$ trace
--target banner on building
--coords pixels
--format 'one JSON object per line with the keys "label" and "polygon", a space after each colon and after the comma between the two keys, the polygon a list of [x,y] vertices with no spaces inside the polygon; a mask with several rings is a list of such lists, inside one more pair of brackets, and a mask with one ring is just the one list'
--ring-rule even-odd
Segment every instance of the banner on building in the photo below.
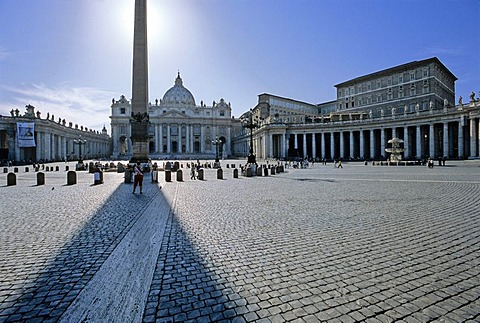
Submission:
{"label": "banner on building", "polygon": [[18,146],[21,147],[36,147],[35,143],[34,134],[34,125],[36,125],[32,122],[18,122],[17,125],[17,132]]}

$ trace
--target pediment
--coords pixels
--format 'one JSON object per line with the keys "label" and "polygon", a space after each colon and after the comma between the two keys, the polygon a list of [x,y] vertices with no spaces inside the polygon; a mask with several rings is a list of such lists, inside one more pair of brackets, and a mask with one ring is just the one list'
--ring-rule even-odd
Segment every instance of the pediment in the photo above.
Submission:
{"label": "pediment", "polygon": [[188,115],[185,114],[177,110],[170,110],[165,113],[162,113],[160,116],[160,117],[165,118],[188,118]]}

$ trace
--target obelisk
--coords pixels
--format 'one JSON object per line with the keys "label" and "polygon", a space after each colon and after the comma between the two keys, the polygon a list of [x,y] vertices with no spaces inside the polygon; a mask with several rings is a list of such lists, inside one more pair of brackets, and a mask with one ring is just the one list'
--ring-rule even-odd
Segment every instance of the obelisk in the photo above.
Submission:
{"label": "obelisk", "polygon": [[132,100],[131,104],[132,108],[131,123],[132,156],[130,162],[148,162],[148,126],[149,122],[148,115],[148,60],[147,37],[147,15],[146,0],[135,0],[134,36],[133,53],[132,90]]}

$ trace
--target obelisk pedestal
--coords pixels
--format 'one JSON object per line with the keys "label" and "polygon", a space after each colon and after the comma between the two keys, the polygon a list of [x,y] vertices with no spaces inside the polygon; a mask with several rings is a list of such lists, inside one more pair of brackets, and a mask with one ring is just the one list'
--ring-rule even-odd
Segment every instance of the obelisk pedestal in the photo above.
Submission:
{"label": "obelisk pedestal", "polygon": [[149,122],[148,113],[148,60],[147,37],[147,17],[146,0],[135,0],[134,42],[133,49],[132,93],[132,113],[130,121],[131,125],[132,155],[130,162],[135,163],[139,161],[143,163],[148,161],[148,150],[149,146],[148,129]]}

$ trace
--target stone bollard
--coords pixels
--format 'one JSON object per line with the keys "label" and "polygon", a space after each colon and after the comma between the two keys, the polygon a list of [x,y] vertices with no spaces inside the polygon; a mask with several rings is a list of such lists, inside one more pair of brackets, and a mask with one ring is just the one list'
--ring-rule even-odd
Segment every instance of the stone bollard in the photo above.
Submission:
{"label": "stone bollard", "polygon": [[183,180],[183,172],[180,168],[179,170],[177,170],[176,174],[176,178],[177,182],[182,182]]}
{"label": "stone bollard", "polygon": [[128,169],[126,171],[125,169],[124,176],[124,183],[130,184],[131,182],[132,184],[132,170]]}
{"label": "stone bollard", "polygon": [[77,176],[75,171],[68,171],[67,176],[67,185],[73,185],[77,184]]}
{"label": "stone bollard", "polygon": [[204,180],[204,169],[200,168],[197,173],[198,173],[197,176],[198,180]]}
{"label": "stone bollard", "polygon": [[176,171],[179,169],[179,163],[177,160],[175,163],[174,161],[173,168],[173,169],[171,170]]}
{"label": "stone bollard", "polygon": [[258,168],[257,166],[256,173],[257,176],[262,176],[262,169],[263,169],[260,165]]}
{"label": "stone bollard", "polygon": [[218,170],[217,168],[217,179],[223,179],[223,171],[220,167]]}
{"label": "stone bollard", "polygon": [[94,177],[94,185],[98,185],[103,183],[103,172],[99,169],[98,168],[95,170]]}
{"label": "stone bollard", "polygon": [[165,181],[167,182],[171,182],[171,170],[165,170]]}
{"label": "stone bollard", "polygon": [[6,167],[3,168],[3,173],[8,173],[8,168]]}
{"label": "stone bollard", "polygon": [[15,186],[16,184],[16,174],[14,173],[8,173],[7,178],[7,186]]}
{"label": "stone bollard", "polygon": [[65,171],[69,171],[69,166],[67,166],[69,165],[65,166]]}
{"label": "stone bollard", "polygon": [[276,169],[276,173],[279,174],[281,172],[280,167],[281,166],[277,166],[275,167]]}
{"label": "stone bollard", "polygon": [[55,171],[59,171],[59,166],[56,166],[55,169]]}
{"label": "stone bollard", "polygon": [[18,167],[14,167],[14,173],[18,173],[19,169],[18,171]]}
{"label": "stone bollard", "polygon": [[227,168],[229,168],[229,164],[227,162],[226,167]]}
{"label": "stone bollard", "polygon": [[44,185],[45,185],[45,174],[42,172],[38,172],[36,176],[37,180],[37,186]]}
{"label": "stone bollard", "polygon": [[29,172],[29,167],[27,167],[29,166],[25,167],[25,172]]}
{"label": "stone bollard", "polygon": [[268,176],[268,168],[263,168],[264,174],[264,176]]}
{"label": "stone bollard", "polygon": [[235,168],[235,164],[231,164],[231,168]]}
{"label": "stone bollard", "polygon": [[49,170],[49,166],[46,166],[45,169],[46,172],[50,171]]}
{"label": "stone bollard", "polygon": [[38,172],[39,171],[39,167],[37,167],[39,166],[35,167],[35,172]]}
{"label": "stone bollard", "polygon": [[246,177],[252,177],[253,175],[252,169],[249,167],[248,169],[247,167],[246,173]]}
{"label": "stone bollard", "polygon": [[237,168],[236,167],[233,171],[233,178],[238,178],[238,172],[239,172]]}
{"label": "stone bollard", "polygon": [[275,175],[276,173],[275,167],[271,167],[270,171],[271,169],[271,175]]}

